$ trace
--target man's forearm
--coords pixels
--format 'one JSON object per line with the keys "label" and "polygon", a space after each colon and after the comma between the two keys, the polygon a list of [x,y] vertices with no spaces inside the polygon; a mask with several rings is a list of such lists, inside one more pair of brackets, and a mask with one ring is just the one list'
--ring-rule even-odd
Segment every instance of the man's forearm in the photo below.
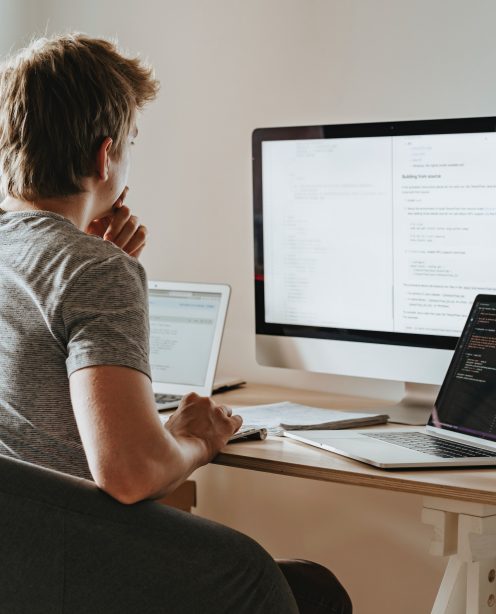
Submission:
{"label": "man's forearm", "polygon": [[155,461],[150,469],[150,482],[149,491],[142,499],[159,499],[173,492],[198,468],[204,465],[209,460],[206,456],[203,441],[192,438],[183,438],[179,441],[171,437],[175,443],[173,453],[169,454],[167,458]]}

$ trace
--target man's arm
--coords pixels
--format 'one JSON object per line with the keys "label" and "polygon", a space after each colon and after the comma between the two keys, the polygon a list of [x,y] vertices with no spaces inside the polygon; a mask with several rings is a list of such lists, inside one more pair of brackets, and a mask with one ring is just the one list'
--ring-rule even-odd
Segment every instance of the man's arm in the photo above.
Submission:
{"label": "man's arm", "polygon": [[157,413],[150,381],[146,375],[134,369],[117,366],[94,366],[75,371],[70,377],[70,392],[76,420],[91,473],[97,485],[122,503],[133,503],[144,499],[161,497],[174,490],[197,468],[209,462],[227,442],[229,438],[239,427],[242,421],[239,416],[232,416],[230,409],[215,405],[211,399],[192,394],[186,396],[165,429],[162,425]]}

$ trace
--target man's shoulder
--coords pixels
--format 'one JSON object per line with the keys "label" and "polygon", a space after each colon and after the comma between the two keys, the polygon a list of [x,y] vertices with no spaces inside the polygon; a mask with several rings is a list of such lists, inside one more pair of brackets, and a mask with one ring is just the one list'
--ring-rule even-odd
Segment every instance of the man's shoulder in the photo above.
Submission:
{"label": "man's shoulder", "polygon": [[[137,261],[130,259],[126,253],[109,241],[104,240],[100,237],[83,232],[68,220],[52,216],[43,218],[44,233],[33,233],[33,247],[41,248],[45,254],[44,260],[53,260],[55,268],[61,267],[67,270],[68,275],[81,272],[88,267],[100,265],[108,261],[115,264],[129,264],[129,260]],[[45,232],[51,235],[49,245],[41,238]],[[35,237],[39,234],[39,240]]]}
{"label": "man's shoulder", "polygon": [[25,277],[29,285],[34,285],[41,294],[62,295],[83,275],[90,275],[94,270],[94,275],[110,273],[120,274],[124,277],[131,275],[144,283],[146,276],[140,263],[112,243],[97,236],[89,235],[80,230],[71,222],[61,216],[52,213],[35,215],[9,216],[8,224],[2,228],[8,236],[5,247],[9,254],[4,265],[15,267],[21,276]]}
{"label": "man's shoulder", "polygon": [[75,228],[70,240],[66,244],[64,255],[60,264],[61,268],[66,270],[64,276],[68,285],[72,284],[78,277],[93,277],[94,281],[98,281],[99,277],[128,279],[132,277],[140,279],[143,284],[146,280],[146,275],[142,266],[136,258],[131,257],[111,242],[104,240],[100,237],[86,234]]}

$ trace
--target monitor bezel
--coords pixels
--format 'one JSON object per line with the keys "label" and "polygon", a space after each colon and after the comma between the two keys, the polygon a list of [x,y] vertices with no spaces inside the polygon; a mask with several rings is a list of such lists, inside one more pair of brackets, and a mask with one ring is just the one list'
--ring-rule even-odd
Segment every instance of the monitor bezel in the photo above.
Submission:
{"label": "monitor bezel", "polygon": [[262,161],[262,145],[263,141],[304,140],[322,138],[351,138],[443,134],[496,132],[496,117],[479,117],[366,123],[317,125],[262,128],[255,129],[252,134],[254,265],[256,334],[260,335],[322,339],[434,349],[453,350],[458,340],[457,336],[430,335],[380,331],[375,331],[273,323],[265,321],[265,294],[264,271]]}

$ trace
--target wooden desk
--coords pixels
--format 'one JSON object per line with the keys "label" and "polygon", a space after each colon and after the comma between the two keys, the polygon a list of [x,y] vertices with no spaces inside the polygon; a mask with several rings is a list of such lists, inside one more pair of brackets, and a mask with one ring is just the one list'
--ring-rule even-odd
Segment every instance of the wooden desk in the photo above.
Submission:
{"label": "wooden desk", "polygon": [[[448,565],[431,614],[488,614],[496,611],[496,469],[404,470],[381,470],[338,455],[283,438],[272,437],[263,442],[247,442],[228,445],[214,460],[215,464],[292,476],[422,495],[424,499],[422,521],[434,526],[434,536],[431,546],[431,555],[449,556]],[[316,406],[353,410],[384,406],[384,402],[356,397],[346,397],[325,393],[259,385],[250,385],[245,388],[215,396],[217,401],[234,406],[244,406],[288,400]]]}

